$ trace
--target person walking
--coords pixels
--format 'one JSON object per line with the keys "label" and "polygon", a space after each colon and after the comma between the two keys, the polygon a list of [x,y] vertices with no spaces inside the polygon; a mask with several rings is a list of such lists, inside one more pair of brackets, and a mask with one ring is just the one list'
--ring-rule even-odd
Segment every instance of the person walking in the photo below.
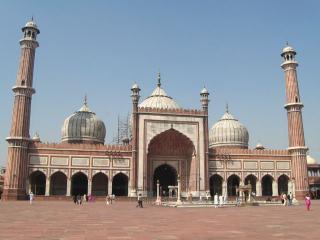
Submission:
{"label": "person walking", "polygon": [[29,193],[29,197],[30,205],[31,205],[34,199],[34,195],[32,191]]}
{"label": "person walking", "polygon": [[144,208],[143,207],[142,198],[141,194],[139,194],[137,199],[138,205],[136,207]]}
{"label": "person walking", "polygon": [[218,195],[217,192],[214,196],[214,204],[215,208],[217,208],[219,203]]}
{"label": "person walking", "polygon": [[305,203],[308,211],[310,211],[311,203],[311,199],[308,193],[305,198]]}
{"label": "person walking", "polygon": [[221,195],[219,195],[219,207],[222,207],[223,205],[223,196]]}

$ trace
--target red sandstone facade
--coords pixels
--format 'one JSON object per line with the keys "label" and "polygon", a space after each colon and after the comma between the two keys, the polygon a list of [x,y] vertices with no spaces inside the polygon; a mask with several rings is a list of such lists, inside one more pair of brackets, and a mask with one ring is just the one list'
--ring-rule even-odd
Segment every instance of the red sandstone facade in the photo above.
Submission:
{"label": "red sandstone facade", "polygon": [[[7,199],[23,199],[31,190],[37,195],[49,196],[53,195],[68,196],[82,194],[102,196],[113,193],[114,194],[134,197],[139,193],[150,196],[154,194],[156,181],[160,180],[164,194],[167,194],[169,185],[176,185],[178,176],[180,180],[182,197],[191,192],[195,196],[204,195],[206,191],[210,191],[211,195],[218,194],[234,196],[236,186],[250,182],[257,197],[275,197],[282,193],[292,192],[298,198],[302,198],[308,189],[306,154],[301,109],[303,105],[300,100],[296,70],[295,51],[291,48],[285,48],[282,55],[286,61],[281,65],[285,72],[287,100],[286,108],[288,115],[289,148],[285,150],[267,150],[263,148],[249,149],[245,146],[209,147],[209,129],[208,122],[209,92],[205,89],[200,93],[201,109],[193,110],[178,108],[170,108],[170,104],[175,106],[173,100],[162,90],[159,75],[157,88],[148,101],[152,107],[139,106],[140,89],[136,83],[132,88],[132,136],[128,145],[105,145],[100,142],[79,142],[43,143],[38,138],[30,139],[29,132],[30,120],[31,98],[34,91],[32,85],[35,50],[38,45],[36,38],[39,31],[36,25],[31,21],[23,28],[24,38],[20,41],[21,55],[16,85],[13,89],[15,97],[10,135],[7,139],[8,143],[8,158],[3,197]],[[163,101],[162,105],[169,104],[167,109],[159,107],[154,99]],[[86,101],[81,114],[94,114],[87,109]]]}

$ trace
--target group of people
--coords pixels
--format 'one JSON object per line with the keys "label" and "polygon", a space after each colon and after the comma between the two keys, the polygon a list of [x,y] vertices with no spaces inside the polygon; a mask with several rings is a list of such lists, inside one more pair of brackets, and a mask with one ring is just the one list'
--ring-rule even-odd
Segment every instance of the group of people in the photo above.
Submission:
{"label": "group of people", "polygon": [[213,201],[215,208],[222,207],[223,207],[223,203],[224,205],[226,201],[226,197],[222,195],[218,195],[217,192],[214,196],[214,201]]}
{"label": "group of people", "polygon": [[106,204],[108,205],[112,204],[115,199],[115,195],[113,194],[111,195],[107,195],[106,198]]}
{"label": "group of people", "polygon": [[289,194],[283,193],[280,195],[281,201],[283,205],[284,206],[288,206],[292,205],[293,195],[291,192]]}
{"label": "group of people", "polygon": [[82,195],[78,194],[79,195],[73,195],[73,201],[76,205],[80,205],[84,202],[82,201],[88,202],[92,202],[94,201],[94,197],[91,195],[85,195],[87,194]]}

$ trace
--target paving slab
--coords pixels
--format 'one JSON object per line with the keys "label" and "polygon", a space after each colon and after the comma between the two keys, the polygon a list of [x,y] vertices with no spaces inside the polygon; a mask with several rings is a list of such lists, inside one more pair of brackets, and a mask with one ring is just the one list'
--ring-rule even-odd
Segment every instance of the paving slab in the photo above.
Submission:
{"label": "paving slab", "polygon": [[36,201],[31,205],[26,201],[10,201],[8,202],[0,202],[0,240],[41,239],[59,240],[84,239],[92,240],[97,239],[124,240],[146,240],[207,239],[235,239],[239,240],[262,239],[319,239],[320,233],[320,201],[313,201],[311,211],[307,211],[304,205],[286,207],[280,206],[263,206],[212,208],[175,208],[161,207],[147,204],[142,208],[136,208],[136,202],[116,202],[110,206],[102,202],[86,203],[82,205],[75,205],[71,202],[63,201]]}

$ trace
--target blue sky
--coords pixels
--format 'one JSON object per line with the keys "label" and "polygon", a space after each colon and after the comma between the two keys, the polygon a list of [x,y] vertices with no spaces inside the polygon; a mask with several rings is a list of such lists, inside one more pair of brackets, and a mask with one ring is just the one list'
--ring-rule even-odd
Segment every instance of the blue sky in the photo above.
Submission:
{"label": "blue sky", "polygon": [[1,1],[0,10],[0,20],[2,24],[0,51],[0,74],[1,78],[0,97],[2,114],[0,116],[0,165],[5,165],[7,152],[7,144],[5,140],[9,133],[13,101],[12,87],[15,81],[19,60],[20,50],[18,42],[22,35],[21,28],[33,14],[41,32],[38,38],[40,46],[37,50],[34,77],[34,86],[37,91],[32,100],[31,135],[38,131],[43,142],[60,142],[60,128],[65,118],[81,107],[85,93],[87,94],[89,106],[106,124],[107,132],[107,143],[111,141],[116,132],[117,115],[124,116],[131,112],[130,86],[135,82],[140,85],[142,100],[151,93],[156,84],[156,75],[160,68],[164,90],[185,108],[200,108],[199,93],[204,84],[210,92],[209,123],[210,127],[223,115],[226,102],[228,102],[231,113],[249,129],[251,148],[260,142],[267,148],[282,149],[288,147],[286,110],[282,107],[285,103],[284,73],[280,67],[282,61],[280,54],[287,40],[296,49],[299,66],[298,71],[301,99],[305,106],[303,113],[306,143],[310,150],[311,155],[320,160],[319,93],[320,85],[318,77],[320,51],[319,47],[320,1],[179,1],[175,0],[149,1],[30,1]]}

